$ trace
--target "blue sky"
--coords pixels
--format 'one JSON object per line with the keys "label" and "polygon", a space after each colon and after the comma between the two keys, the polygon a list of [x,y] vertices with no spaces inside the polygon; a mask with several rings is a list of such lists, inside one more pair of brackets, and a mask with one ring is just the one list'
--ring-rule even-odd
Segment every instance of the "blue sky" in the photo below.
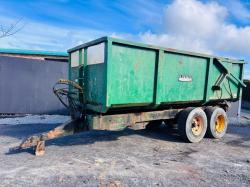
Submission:
{"label": "blue sky", "polygon": [[[168,1],[145,1],[141,0],[129,1],[95,0],[90,1],[72,0],[38,1],[24,0],[23,1],[17,0],[7,0],[9,1],[2,0],[1,5],[4,13],[9,17],[23,17],[31,21],[39,22],[47,24],[52,24],[56,26],[70,28],[79,29],[88,28],[113,32],[117,32],[136,33],[148,30],[149,29],[154,29],[154,26],[157,25],[156,20],[161,19],[161,15],[160,12],[162,8]],[[146,16],[144,20],[142,16]]]}
{"label": "blue sky", "polygon": [[[13,36],[0,39],[0,47],[9,48],[19,48],[43,50],[52,50],[63,51],[74,46],[105,35],[109,35],[130,40],[159,45],[168,47],[194,51],[243,59],[250,62],[250,1],[247,0],[243,1],[231,0],[227,1],[221,0],[215,1],[205,0],[201,1],[195,0],[123,0],[62,0],[45,0],[41,1],[35,0],[0,0],[0,25],[7,27],[22,17],[22,21],[17,25],[20,27],[24,26],[22,30]],[[250,79],[250,65],[248,64],[246,70],[245,76]]]}

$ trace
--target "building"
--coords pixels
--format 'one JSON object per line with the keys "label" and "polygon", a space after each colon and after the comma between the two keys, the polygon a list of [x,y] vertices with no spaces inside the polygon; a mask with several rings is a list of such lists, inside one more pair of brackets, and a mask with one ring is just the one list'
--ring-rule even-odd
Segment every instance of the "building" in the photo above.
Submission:
{"label": "building", "polygon": [[242,97],[242,108],[248,109],[249,111],[250,107],[250,80],[244,80],[245,85],[246,83],[246,88],[243,88]]}
{"label": "building", "polygon": [[67,62],[68,60],[68,56],[67,52],[63,52],[47,51],[26,50],[20,49],[12,49],[0,48],[0,56],[15,57],[20,58],[24,58],[42,60],[50,60],[54,61]]}
{"label": "building", "polygon": [[60,78],[67,79],[68,75],[68,54],[64,52],[37,51],[31,50],[9,49],[0,49],[0,115],[7,114],[65,114],[67,111],[52,91],[53,86]]}

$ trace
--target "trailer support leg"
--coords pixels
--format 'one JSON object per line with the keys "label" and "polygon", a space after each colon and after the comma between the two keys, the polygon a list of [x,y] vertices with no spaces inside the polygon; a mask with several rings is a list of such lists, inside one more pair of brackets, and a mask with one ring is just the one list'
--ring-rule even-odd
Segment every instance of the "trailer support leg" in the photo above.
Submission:
{"label": "trailer support leg", "polygon": [[45,153],[45,141],[39,141],[35,147],[35,155],[38,156],[43,156]]}
{"label": "trailer support leg", "polygon": [[45,151],[45,141],[57,138],[59,137],[71,135],[79,132],[88,130],[87,126],[83,121],[85,120],[81,119],[75,119],[77,120],[72,120],[61,125],[47,132],[41,133],[43,134],[38,134],[31,136],[27,138],[17,147],[11,148],[10,151],[16,151],[26,149],[32,147],[34,147],[34,152],[36,156],[40,156],[44,155]]}

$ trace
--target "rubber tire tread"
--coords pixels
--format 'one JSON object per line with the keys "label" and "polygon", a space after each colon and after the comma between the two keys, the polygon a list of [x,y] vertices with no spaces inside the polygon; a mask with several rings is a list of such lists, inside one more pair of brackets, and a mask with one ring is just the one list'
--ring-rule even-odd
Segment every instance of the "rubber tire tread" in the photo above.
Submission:
{"label": "rubber tire tread", "polygon": [[[214,111],[220,107],[213,107],[209,106],[211,107],[206,107],[205,112],[207,116],[208,124],[206,135],[206,137],[210,138],[214,138],[217,139],[221,138],[225,135],[226,131],[223,135],[223,136],[220,137],[213,133],[210,126],[211,121],[211,117],[212,117]],[[227,129],[227,125],[228,127],[227,120],[227,116],[225,111],[224,115],[225,113],[226,121],[226,125],[225,130],[226,128],[225,132]],[[220,109],[224,110],[221,108],[220,108]]]}
{"label": "rubber tire tread", "polygon": [[187,136],[186,131],[186,121],[190,112],[195,108],[190,108],[192,107],[188,108],[184,110],[181,111],[178,117],[177,122],[178,126],[178,130],[179,134],[185,142],[190,142]]}

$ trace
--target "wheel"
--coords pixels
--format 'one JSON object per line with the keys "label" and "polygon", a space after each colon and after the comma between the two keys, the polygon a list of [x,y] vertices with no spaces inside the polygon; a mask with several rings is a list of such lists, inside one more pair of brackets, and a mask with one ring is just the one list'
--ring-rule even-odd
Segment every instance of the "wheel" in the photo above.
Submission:
{"label": "wheel", "polygon": [[205,112],[207,116],[208,122],[208,126],[206,134],[207,137],[209,137],[218,139],[223,137],[226,133],[227,128],[228,124],[227,115],[225,111],[221,108],[217,107],[207,107],[205,110]]}
{"label": "wheel", "polygon": [[155,121],[151,121],[146,125],[146,129],[149,130],[155,130],[159,129],[160,125],[161,127],[162,121],[160,120],[153,120]]}
{"label": "wheel", "polygon": [[180,135],[185,141],[193,143],[201,141],[205,135],[207,128],[207,118],[205,112],[200,108],[187,108],[180,113],[178,117],[178,130]]}

